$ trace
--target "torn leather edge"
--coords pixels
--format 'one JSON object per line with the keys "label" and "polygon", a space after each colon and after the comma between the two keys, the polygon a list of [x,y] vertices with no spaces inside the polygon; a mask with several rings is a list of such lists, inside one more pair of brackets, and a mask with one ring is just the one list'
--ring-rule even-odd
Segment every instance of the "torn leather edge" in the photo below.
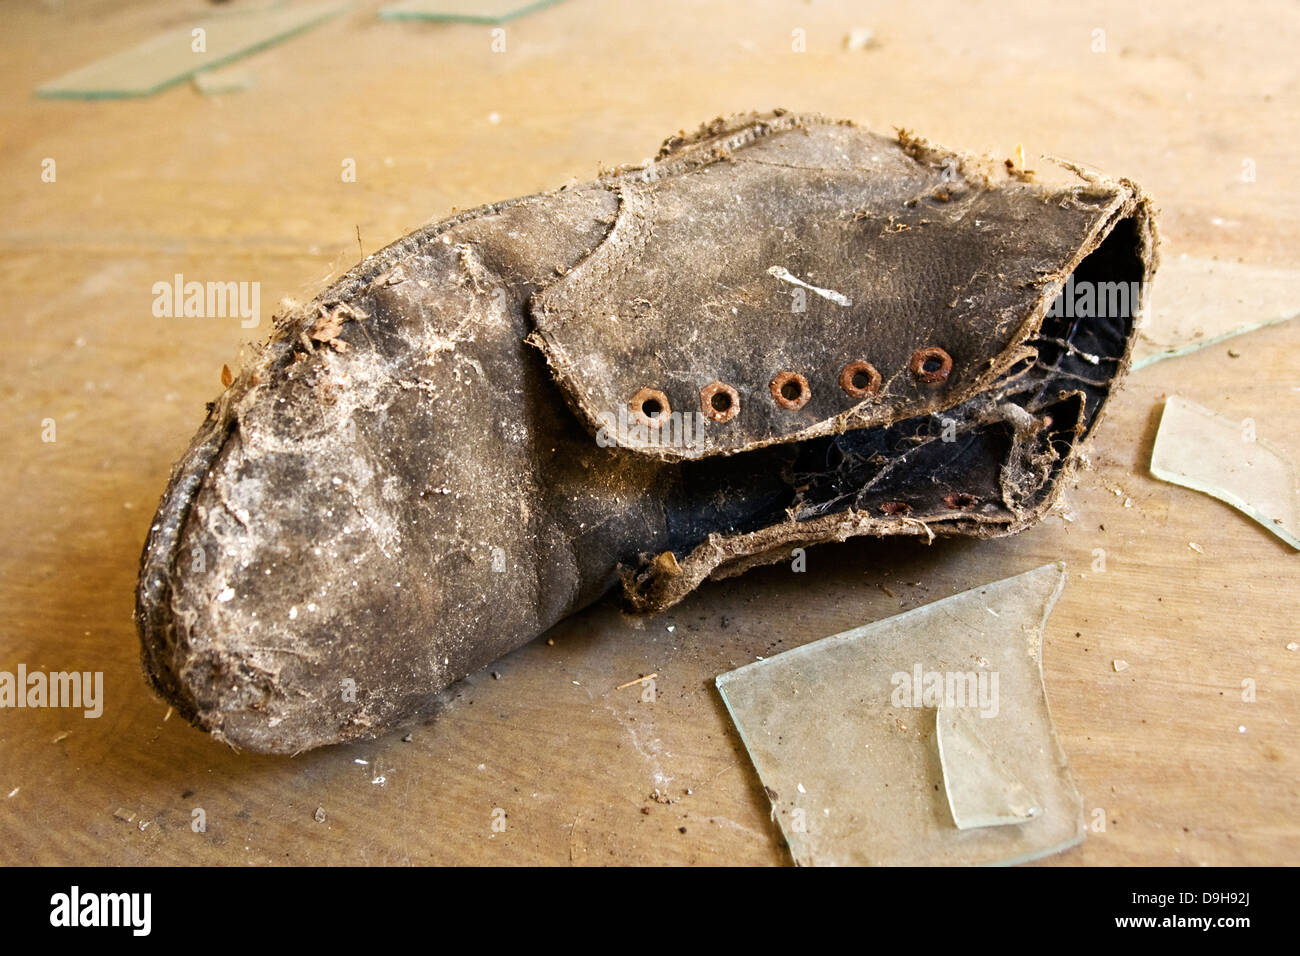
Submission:
{"label": "torn leather edge", "polygon": [[[1047,492],[1031,509],[1019,511],[1013,520],[968,515],[875,516],[855,508],[808,521],[798,521],[789,510],[785,521],[751,532],[729,535],[714,533],[682,559],[666,551],[639,569],[620,568],[626,603],[635,611],[655,613],[668,609],[686,597],[706,579],[719,580],[738,575],[754,567],[788,560],[792,547],[844,541],[855,536],[925,535],[929,544],[938,536],[1000,537],[1015,534],[1033,524],[1053,506],[1056,496]],[[1038,327],[1067,278],[1119,223],[1131,217],[1137,218],[1138,257],[1144,267],[1138,311],[1145,306],[1150,277],[1158,265],[1158,236],[1152,199],[1132,181],[1123,178],[1115,183],[1124,188],[1128,197],[1098,223],[1067,267],[1057,276],[1015,340],[1022,345]],[[1088,425],[1090,434],[1102,420],[1108,400],[1126,375],[1137,336],[1129,334],[1110,389]],[[1071,478],[1078,464],[1082,425],[1079,421],[1069,452],[1048,484],[1058,487]],[[1081,391],[1062,392],[1060,398],[1086,399]]]}

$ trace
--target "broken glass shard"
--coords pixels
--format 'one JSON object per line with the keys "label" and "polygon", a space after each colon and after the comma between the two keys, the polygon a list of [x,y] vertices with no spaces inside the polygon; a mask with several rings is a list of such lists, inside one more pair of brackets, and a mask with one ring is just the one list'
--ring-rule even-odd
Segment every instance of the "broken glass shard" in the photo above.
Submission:
{"label": "broken glass shard", "polygon": [[455,0],[402,0],[381,8],[379,14],[381,18],[397,20],[429,20],[449,22],[492,24],[503,23],[559,2],[560,0]]}
{"label": "broken glass shard", "polygon": [[1145,307],[1133,353],[1132,366],[1135,370],[1165,358],[1183,355],[1233,336],[1300,316],[1300,271],[1182,256],[1162,261],[1150,301]]}
{"label": "broken glass shard", "polygon": [[1167,397],[1152,452],[1150,471],[1158,479],[1206,493],[1240,510],[1294,548],[1300,549],[1300,489],[1295,465],[1283,451],[1256,435],[1252,421],[1232,421],[1178,396]]}
{"label": "broken glass shard", "polygon": [[978,727],[978,712],[969,707],[940,706],[936,711],[936,737],[949,807],[956,825],[960,829],[1023,823],[1039,814],[1038,802],[999,753],[983,739]]}
{"label": "broken glass shard", "polygon": [[298,6],[265,8],[244,13],[214,17],[195,27],[188,26],[156,36],[142,43],[75,70],[38,88],[36,92],[41,97],[100,99],[133,97],[150,95],[188,78],[284,40],[322,22],[350,5],[346,2],[326,2]]}
{"label": "broken glass shard", "polygon": [[1023,862],[1073,846],[1084,838],[1082,804],[1053,728],[1040,667],[1043,626],[1065,583],[1065,565],[1056,562],[886,619],[832,636],[719,676],[716,683],[769,797],[795,861],[802,865],[961,865]]}

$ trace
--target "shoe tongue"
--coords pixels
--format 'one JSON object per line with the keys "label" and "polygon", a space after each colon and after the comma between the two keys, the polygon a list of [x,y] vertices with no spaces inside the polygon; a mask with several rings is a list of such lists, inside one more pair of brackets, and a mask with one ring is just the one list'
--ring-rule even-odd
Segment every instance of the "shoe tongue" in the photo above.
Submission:
{"label": "shoe tongue", "polygon": [[1073,267],[1097,240],[1097,232],[1132,195],[1124,185],[1101,183],[1057,195],[1031,183],[965,180],[958,157],[932,150],[920,162],[898,142],[847,126],[819,125],[756,137],[712,163],[656,175],[653,164],[608,182],[620,199],[619,214],[604,241],[581,264],[533,297],[533,344],[543,351],[561,388],[598,441],[670,460],[730,454],[768,445],[892,422],[958,405],[990,385],[1025,354],[1023,346]]}

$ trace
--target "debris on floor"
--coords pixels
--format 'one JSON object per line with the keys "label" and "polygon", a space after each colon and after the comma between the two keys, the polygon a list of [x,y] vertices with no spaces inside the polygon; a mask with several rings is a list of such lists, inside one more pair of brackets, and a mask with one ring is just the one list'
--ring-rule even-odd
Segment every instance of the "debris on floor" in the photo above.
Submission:
{"label": "debris on floor", "polygon": [[1133,352],[1132,367],[1134,371],[1165,358],[1181,356],[1230,337],[1300,316],[1300,271],[1248,264],[1201,259],[1183,255],[1162,261]]}
{"label": "debris on floor", "polygon": [[1034,859],[1076,845],[1084,836],[1082,804],[1053,727],[1041,672],[1042,629],[1066,581],[1065,564],[1055,563],[818,641],[719,676],[715,682],[765,787],[796,864],[805,865],[1009,864]]}
{"label": "debris on floor", "polygon": [[874,40],[874,33],[870,28],[862,27],[854,27],[844,36],[843,43],[844,48],[849,51],[858,51],[866,49],[872,45]]}
{"label": "debris on floor", "polygon": [[1230,420],[1180,397],[1167,397],[1152,452],[1150,471],[1156,478],[1208,494],[1242,511],[1295,549],[1300,549],[1300,488],[1294,463],[1284,452],[1258,436],[1242,422]]}
{"label": "debris on floor", "polygon": [[635,685],[642,685],[658,677],[658,673],[655,672],[650,674],[642,676],[619,685],[614,689],[622,690]]}
{"label": "debris on floor", "polygon": [[94,62],[36,88],[37,96],[53,98],[104,99],[149,96],[199,74],[287,39],[317,25],[348,7],[351,3],[330,0],[306,5],[278,6],[214,16],[195,26],[187,26],[159,34],[137,45]]}

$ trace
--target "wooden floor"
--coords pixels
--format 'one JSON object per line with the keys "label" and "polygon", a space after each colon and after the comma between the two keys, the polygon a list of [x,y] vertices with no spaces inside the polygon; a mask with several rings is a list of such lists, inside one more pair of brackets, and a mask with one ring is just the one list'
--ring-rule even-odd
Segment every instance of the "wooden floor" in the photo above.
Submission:
{"label": "wooden floor", "polygon": [[[0,265],[5,343],[0,352],[0,669],[103,670],[107,699],[101,719],[55,709],[0,711],[0,863],[788,863],[765,796],[711,682],[738,664],[1061,558],[1071,579],[1046,629],[1044,671],[1053,712],[1089,815],[1105,825],[1056,864],[1279,864],[1300,860],[1300,666],[1296,553],[1228,506],[1145,473],[1159,407],[1171,392],[1257,425],[1258,432],[1300,459],[1300,322],[1275,326],[1212,348],[1135,372],[1114,400],[1061,513],[1016,538],[978,543],[853,543],[810,550],[805,574],[776,566],[707,587],[662,618],[635,618],[604,602],[455,688],[433,722],[371,742],[282,759],[236,754],[186,726],[145,688],[131,616],[137,556],[166,477],[244,342],[264,337],[277,299],[306,296],[360,255],[452,210],[549,188],[652,155],[664,136],[724,112],[780,106],[847,117],[886,131],[898,125],[955,148],[1063,156],[1141,182],[1163,207],[1164,251],[1297,268],[1300,9],[1289,3],[1109,3],[1087,14],[1053,4],[928,2],[919,13],[894,3],[562,3],[507,26],[505,52],[493,53],[489,27],[379,22],[370,4],[243,62],[257,83],[249,92],[207,97],[186,83],[145,101],[64,102],[35,99],[34,86],[209,9],[199,2],[64,2],[56,12],[40,4],[7,6],[0,36]],[[187,279],[260,282],[264,325],[250,331],[233,319],[154,318],[152,285],[181,273]],[[656,702],[617,686],[649,671],[658,673]],[[846,51],[841,40],[855,26],[874,31],[867,49]],[[56,160],[57,182],[41,182],[43,159]],[[42,442],[43,420],[55,420],[57,441]],[[346,159],[356,161],[356,183],[340,178]]]}

